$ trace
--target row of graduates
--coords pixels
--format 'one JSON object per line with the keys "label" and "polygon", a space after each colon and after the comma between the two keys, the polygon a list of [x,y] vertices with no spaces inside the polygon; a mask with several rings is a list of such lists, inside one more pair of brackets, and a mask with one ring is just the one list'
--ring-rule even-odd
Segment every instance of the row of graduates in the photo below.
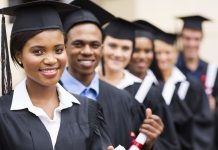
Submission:
{"label": "row of graduates", "polygon": [[[142,149],[168,149],[172,150],[187,149],[215,149],[214,144],[214,118],[208,102],[208,98],[201,83],[197,79],[184,75],[175,65],[178,53],[175,47],[176,35],[167,33],[145,21],[139,20],[132,23],[114,16],[91,1],[74,0],[70,5],[51,1],[34,2],[2,9],[5,15],[17,15],[11,34],[10,50],[12,58],[17,64],[24,68],[27,78],[15,87],[12,93],[9,86],[4,87],[6,96],[1,97],[0,114],[0,132],[2,137],[0,141],[0,149],[29,149],[47,149],[94,149],[114,149],[108,145],[116,146],[121,145],[128,149],[131,144],[137,144],[130,135],[136,135],[141,132],[147,135],[147,140]],[[10,85],[10,76],[4,76],[7,80],[6,85]],[[67,37],[63,39],[63,33],[59,31],[63,29]],[[101,61],[102,68],[96,68]],[[66,59],[69,63],[65,69]],[[6,75],[8,64],[5,64]],[[79,5],[80,9],[74,7]],[[61,14],[61,21],[58,12]],[[64,48],[66,45],[66,53]]]}

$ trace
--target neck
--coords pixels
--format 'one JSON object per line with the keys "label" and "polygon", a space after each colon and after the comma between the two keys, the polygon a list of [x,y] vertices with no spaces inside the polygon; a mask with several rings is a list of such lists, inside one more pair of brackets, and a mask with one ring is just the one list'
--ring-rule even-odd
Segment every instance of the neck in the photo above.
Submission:
{"label": "neck", "polygon": [[186,64],[187,68],[193,71],[195,71],[197,69],[199,61],[199,60],[198,56],[197,58],[184,58],[185,66]]}
{"label": "neck", "polygon": [[51,105],[51,104],[56,106],[57,105],[59,104],[58,95],[56,89],[56,85],[48,86],[44,86],[37,83],[36,82],[29,79],[27,79],[27,83],[26,84],[28,93],[33,104],[34,105],[43,108],[44,106]]}
{"label": "neck", "polygon": [[170,77],[172,73],[172,69],[167,69],[169,70],[163,70],[162,73],[164,82],[165,81],[167,81]]}
{"label": "neck", "polygon": [[95,72],[94,72],[90,74],[81,74],[77,72],[79,71],[72,71],[69,67],[68,69],[69,73],[84,85],[87,86],[89,86],[95,75]]}
{"label": "neck", "polygon": [[147,70],[144,72],[136,72],[129,70],[130,72],[131,73],[139,78],[143,80],[147,74]]}
{"label": "neck", "polygon": [[105,81],[115,86],[121,81],[124,75],[123,70],[115,71],[114,71],[110,69],[105,64],[105,76],[103,76],[100,72],[100,78]]}

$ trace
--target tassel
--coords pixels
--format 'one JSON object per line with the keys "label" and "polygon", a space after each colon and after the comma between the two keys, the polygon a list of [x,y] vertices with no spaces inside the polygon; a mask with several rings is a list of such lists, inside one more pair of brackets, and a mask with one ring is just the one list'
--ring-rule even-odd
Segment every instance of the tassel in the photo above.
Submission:
{"label": "tassel", "polygon": [[2,95],[5,95],[11,92],[12,90],[12,78],[10,66],[9,54],[8,50],[7,37],[5,21],[5,18],[3,14],[2,17],[2,25],[1,30],[2,28],[1,45],[1,63],[2,71],[1,69],[2,73],[1,71],[2,79]]}

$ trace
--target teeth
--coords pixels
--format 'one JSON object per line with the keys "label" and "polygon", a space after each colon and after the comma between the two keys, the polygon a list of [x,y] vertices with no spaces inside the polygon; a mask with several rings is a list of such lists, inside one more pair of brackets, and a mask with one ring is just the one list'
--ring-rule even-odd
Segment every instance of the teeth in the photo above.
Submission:
{"label": "teeth", "polygon": [[52,69],[54,70],[43,70],[42,69],[43,73],[50,74],[56,73],[56,69]]}
{"label": "teeth", "polygon": [[79,62],[85,65],[91,65],[92,63],[92,61],[84,60]]}

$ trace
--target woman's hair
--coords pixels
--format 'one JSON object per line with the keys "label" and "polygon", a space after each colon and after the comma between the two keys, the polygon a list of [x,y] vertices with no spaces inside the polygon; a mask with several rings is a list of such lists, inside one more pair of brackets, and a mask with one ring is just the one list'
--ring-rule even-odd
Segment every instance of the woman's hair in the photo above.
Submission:
{"label": "woman's hair", "polygon": [[151,40],[152,44],[153,59],[153,60],[151,64],[150,68],[158,80],[163,80],[163,78],[160,70],[158,66],[155,52],[155,47],[154,40]]}
{"label": "woman's hair", "polygon": [[[23,66],[19,61],[16,56],[16,55],[18,52],[22,52],[22,50],[27,41],[29,40],[38,34],[46,30],[47,30],[49,29],[45,29],[41,30],[31,31],[26,31],[15,33],[11,35],[10,46],[10,51],[11,57],[13,61],[14,62],[23,68]],[[56,30],[60,30],[58,29],[53,29]],[[60,31],[62,32],[61,29]],[[51,30],[53,30],[52,28]]]}

